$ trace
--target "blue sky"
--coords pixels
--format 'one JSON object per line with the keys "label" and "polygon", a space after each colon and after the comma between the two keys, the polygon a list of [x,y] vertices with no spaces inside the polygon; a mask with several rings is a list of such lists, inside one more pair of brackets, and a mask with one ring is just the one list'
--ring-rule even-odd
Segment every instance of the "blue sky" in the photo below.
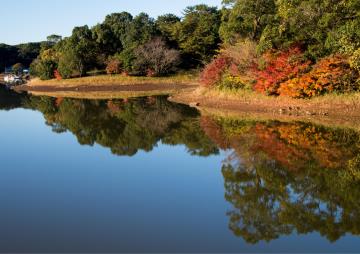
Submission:
{"label": "blue sky", "polygon": [[183,9],[188,6],[203,3],[213,6],[221,6],[221,0],[26,0],[17,0],[15,1],[1,1],[0,25],[1,23],[0,43],[6,43],[12,45],[25,42],[44,40],[47,36],[53,33],[68,36],[71,32],[73,27],[87,24],[91,26],[103,21],[106,15],[115,12],[127,11],[135,15],[141,12],[147,12],[151,17],[156,17],[161,14],[170,13],[181,15]]}

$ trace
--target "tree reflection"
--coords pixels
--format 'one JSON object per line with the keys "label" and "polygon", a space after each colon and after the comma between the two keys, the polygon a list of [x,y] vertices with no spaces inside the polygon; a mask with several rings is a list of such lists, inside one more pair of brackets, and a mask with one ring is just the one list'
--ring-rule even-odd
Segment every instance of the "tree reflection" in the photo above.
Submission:
{"label": "tree reflection", "polygon": [[348,233],[360,235],[360,136],[357,131],[349,129],[328,128],[307,123],[298,122],[286,123],[273,121],[263,122],[217,119],[215,120],[207,118],[203,126],[207,134],[211,136],[213,140],[231,151],[222,168],[222,172],[225,180],[225,196],[227,201],[231,203],[233,208],[228,213],[230,220],[229,228],[237,235],[243,238],[250,243],[256,243],[263,240],[268,241],[296,232],[300,234],[306,234],[312,232],[318,232],[332,242]]}
{"label": "tree reflection", "polygon": [[227,150],[228,155],[222,166],[222,172],[225,182],[225,197],[232,207],[228,213],[230,229],[238,236],[253,244],[262,241],[270,241],[295,232],[302,234],[318,232],[330,241],[335,241],[347,234],[360,235],[360,132],[352,129],[330,128],[309,123],[226,119],[202,116],[195,110],[188,107],[168,102],[165,97],[152,97],[127,100],[81,100],[17,95],[0,90],[0,108],[7,109],[19,107],[29,108],[42,112],[48,125],[57,133],[69,131],[76,136],[80,144],[87,145],[97,144],[110,148],[114,154],[132,156],[140,150],[151,151],[160,142],[170,145],[185,145],[191,155],[206,156],[219,153],[219,149]]}
{"label": "tree reflection", "polygon": [[8,89],[3,85],[0,84],[0,109],[3,110],[9,110],[21,107],[23,101],[26,96],[23,94],[19,94]]}
{"label": "tree reflection", "polygon": [[65,131],[69,131],[77,137],[79,143],[83,145],[91,145],[98,144],[102,146],[110,148],[113,153],[117,155],[126,155],[131,156],[137,153],[139,150],[150,151],[160,142],[172,145],[185,144],[192,155],[208,156],[219,152],[217,147],[205,134],[199,126],[199,114],[196,110],[189,107],[177,104],[171,103],[164,97],[150,97],[127,100],[80,100],[59,98],[39,97],[30,97],[25,106],[41,111],[44,115],[47,124],[52,127],[54,132],[60,133]]}

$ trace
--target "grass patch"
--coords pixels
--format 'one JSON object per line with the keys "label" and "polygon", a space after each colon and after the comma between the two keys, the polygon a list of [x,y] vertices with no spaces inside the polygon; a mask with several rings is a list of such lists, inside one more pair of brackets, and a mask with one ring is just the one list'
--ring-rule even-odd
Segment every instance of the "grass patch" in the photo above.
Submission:
{"label": "grass patch", "polygon": [[29,85],[32,86],[44,86],[53,85],[59,87],[65,87],[88,86],[111,85],[127,85],[150,84],[187,84],[191,85],[198,84],[198,72],[189,72],[163,77],[140,77],[117,75],[107,75],[87,76],[87,77],[59,80],[55,80],[57,79],[43,81],[39,79],[32,79]]}

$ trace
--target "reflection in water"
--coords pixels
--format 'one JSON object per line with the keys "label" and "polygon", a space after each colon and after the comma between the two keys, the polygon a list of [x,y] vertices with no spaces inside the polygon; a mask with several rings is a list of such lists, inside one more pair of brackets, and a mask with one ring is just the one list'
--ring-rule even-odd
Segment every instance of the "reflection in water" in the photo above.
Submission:
{"label": "reflection in water", "polygon": [[151,151],[159,142],[172,145],[184,144],[191,155],[206,156],[218,154],[220,150],[228,150],[228,157],[223,161],[222,172],[225,182],[225,198],[233,207],[228,213],[230,230],[250,243],[257,243],[264,240],[270,241],[295,232],[302,234],[318,232],[332,242],[349,233],[360,236],[360,133],[351,129],[329,128],[308,123],[246,120],[238,120],[200,116],[197,111],[188,107],[168,102],[165,97],[152,97],[127,100],[80,100],[42,97],[20,96],[0,89],[0,109],[9,109],[20,107],[41,111],[48,125],[57,133],[69,131],[77,137],[79,143],[85,145],[97,144],[111,149],[114,154],[133,156],[138,150]]}
{"label": "reflection in water", "polygon": [[230,221],[230,229],[237,235],[243,238],[250,243],[256,243],[262,240],[270,241],[295,232],[305,234],[316,231],[331,241],[335,241],[348,233],[360,235],[360,136],[358,132],[348,129],[327,128],[307,123],[296,122],[288,123],[274,121],[264,122],[203,118],[202,125],[210,137],[223,148],[231,149],[231,153],[225,161],[222,170],[225,181],[226,200],[231,203],[233,208],[228,214]]}
{"label": "reflection in water", "polygon": [[24,104],[28,107],[41,111],[44,115],[47,124],[52,127],[53,131],[60,133],[66,131],[72,132],[77,138],[79,143],[85,145],[93,145],[96,143],[105,147],[109,147],[114,154],[131,156],[136,154],[139,149],[146,151],[151,151],[160,140],[163,143],[172,145],[185,144],[189,152],[194,155],[207,156],[211,154],[216,154],[219,152],[216,146],[204,133],[199,127],[197,111],[188,107],[168,102],[166,97],[152,97],[127,100],[110,100],[108,101],[63,99],[63,98],[56,99],[45,97],[32,97]]}

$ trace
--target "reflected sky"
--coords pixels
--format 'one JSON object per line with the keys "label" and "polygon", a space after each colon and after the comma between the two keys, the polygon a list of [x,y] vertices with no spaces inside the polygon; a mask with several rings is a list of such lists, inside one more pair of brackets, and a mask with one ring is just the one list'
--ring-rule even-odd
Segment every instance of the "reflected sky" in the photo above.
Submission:
{"label": "reflected sky", "polygon": [[[76,134],[77,127],[64,120],[65,110],[44,113],[43,107],[37,109],[27,101],[26,105],[9,111],[0,110],[0,159],[1,163],[0,178],[0,252],[268,252],[353,252],[360,249],[360,242],[358,237],[347,235],[332,243],[317,232],[301,235],[294,233],[287,236],[283,235],[267,243],[263,241],[253,244],[247,243],[242,237],[236,237],[230,228],[228,212],[233,211],[233,204],[225,199],[226,188],[223,167],[228,156],[237,147],[230,147],[227,151],[210,149],[206,156],[193,155],[194,148],[198,152],[198,144],[203,144],[208,148],[217,143],[211,143],[196,121],[200,116],[185,109],[166,105],[176,117],[172,118],[161,118],[163,123],[149,132],[156,142],[149,151],[140,148],[131,156],[114,154],[108,144],[81,145]],[[67,126],[67,131],[60,134],[53,131],[53,125],[49,125],[49,119]],[[138,122],[137,118],[116,115],[128,124]],[[188,127],[197,128],[196,142],[189,136]],[[93,117],[95,122],[99,119],[109,119],[109,115],[104,114]],[[109,108],[100,103],[100,111]],[[172,133],[173,138],[165,137],[168,133]],[[92,105],[86,106],[94,110]]]}

